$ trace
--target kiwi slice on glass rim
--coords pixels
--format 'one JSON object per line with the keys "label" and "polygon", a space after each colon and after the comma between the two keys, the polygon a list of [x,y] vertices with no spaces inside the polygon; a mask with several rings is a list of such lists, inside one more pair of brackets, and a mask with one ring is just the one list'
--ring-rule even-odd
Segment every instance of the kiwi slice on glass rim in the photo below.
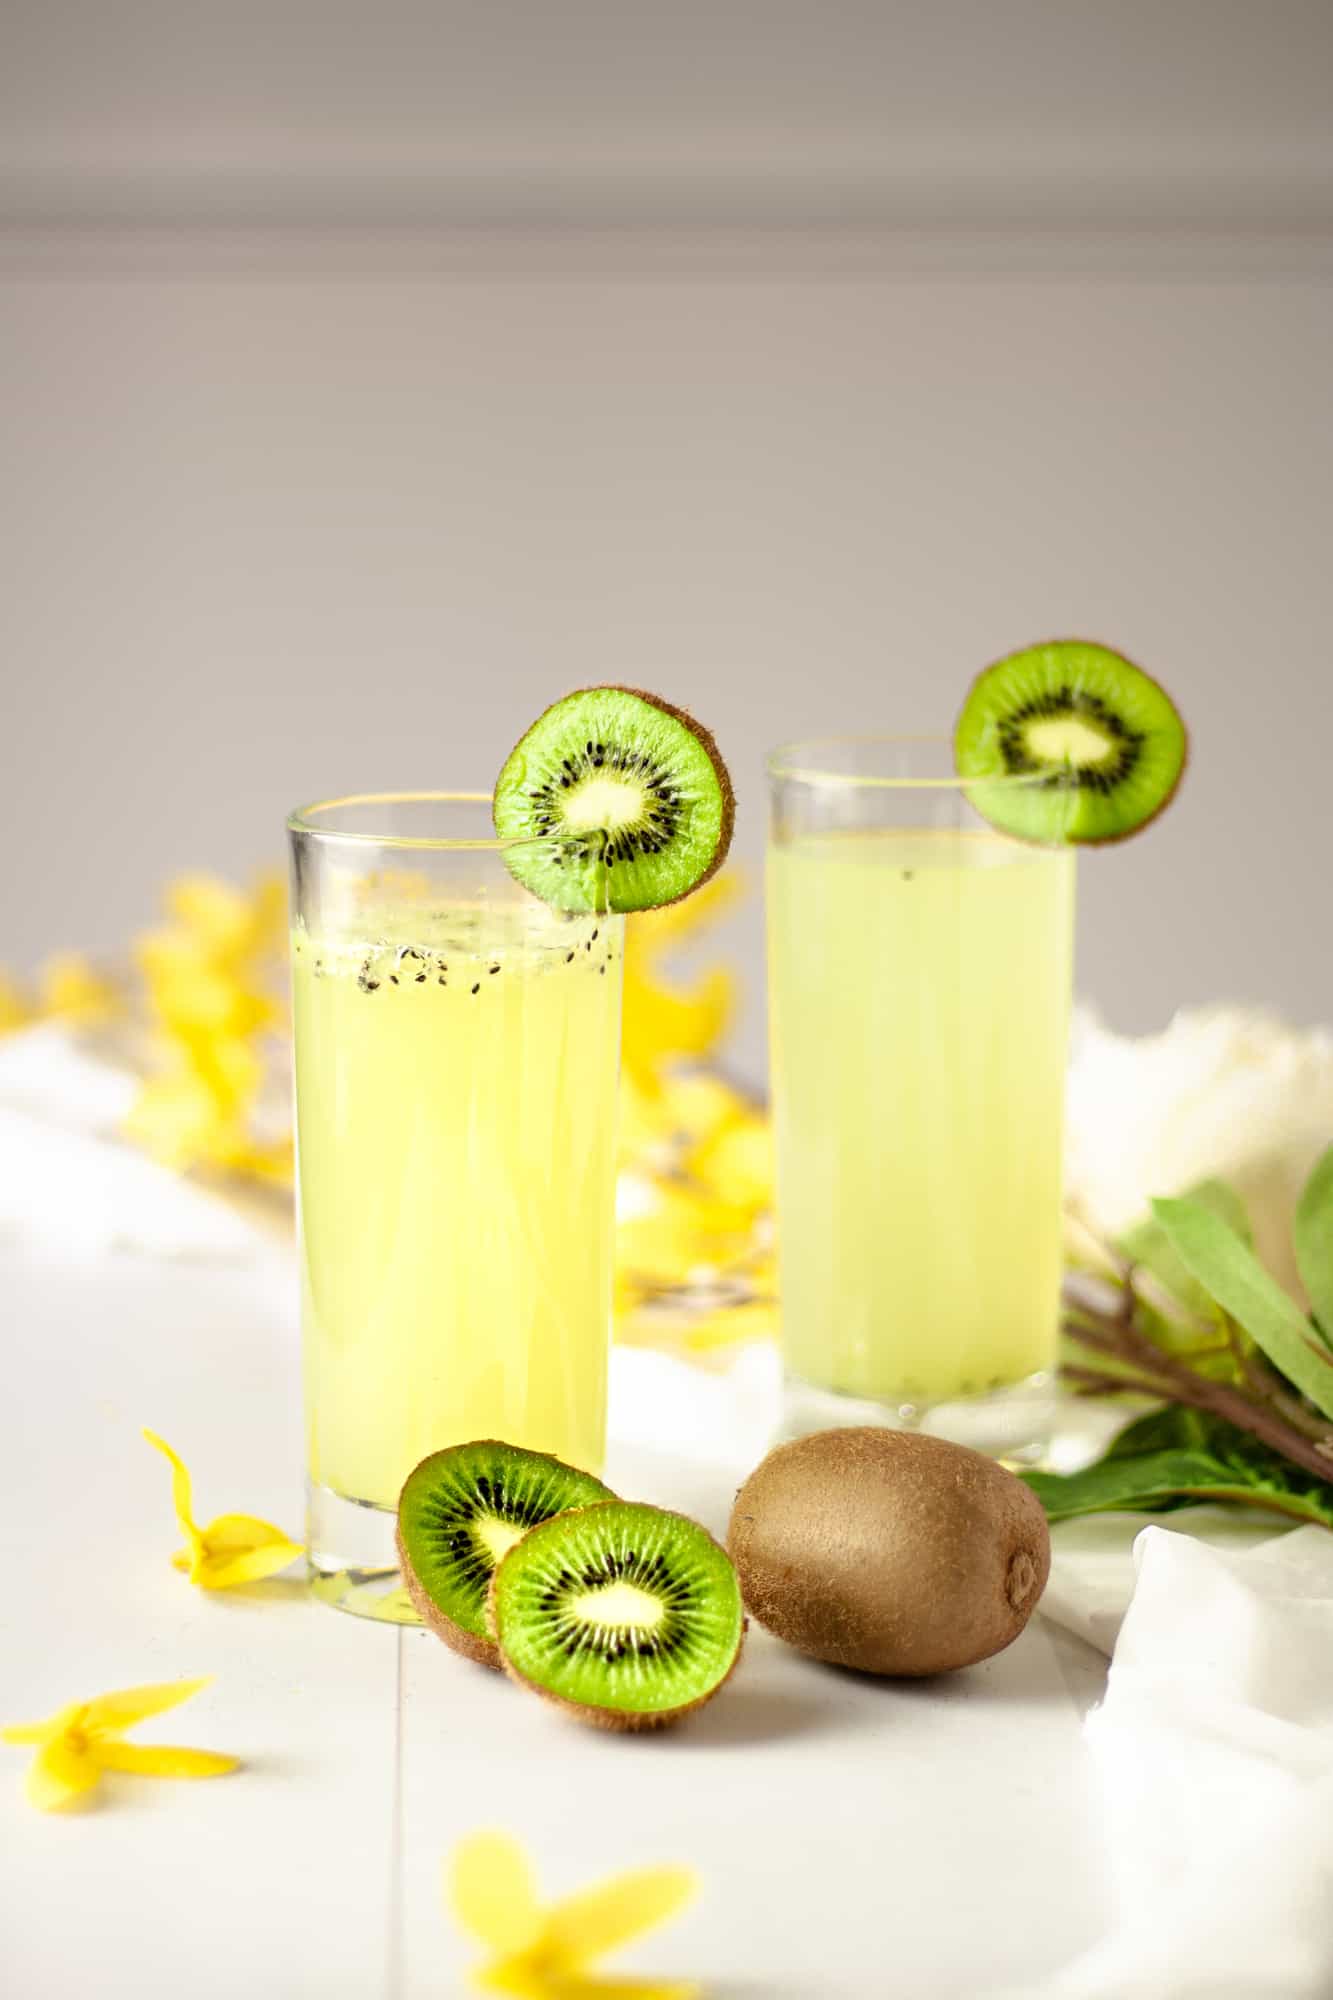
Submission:
{"label": "kiwi slice on glass rim", "polygon": [[423,1620],[450,1648],[478,1662],[498,1669],[501,1659],[487,1631],[485,1607],[488,1587],[497,1564],[530,1528],[568,1509],[615,1497],[600,1480],[553,1457],[490,1440],[480,1440],[452,1446],[428,1456],[407,1476],[398,1504],[397,1547],[407,1594]]}
{"label": "kiwi slice on glass rim", "polygon": [[494,787],[493,818],[500,838],[517,842],[504,856],[514,876],[544,901],[563,910],[625,912],[660,907],[687,896],[717,870],[729,849],[734,820],[734,797],[729,774],[711,735],[682,710],[651,694],[616,686],[598,686],[566,695],[543,713],[510,754]]}
{"label": "kiwi slice on glass rim", "polygon": [[957,722],[954,741],[956,765],[974,808],[999,829],[1031,842],[1096,844],[1120,841],[1141,830],[1167,806],[1179,785],[1188,757],[1188,732],[1174,704],[1158,683],[1123,656],[1103,646],[1082,640],[1057,640],[1026,648],[987,667],[974,682]]}
{"label": "kiwi slice on glass rim", "polygon": [[677,1722],[716,1694],[737,1665],[746,1625],[737,1574],[727,1554],[701,1526],[684,1516],[640,1503],[610,1501],[567,1512],[530,1531],[503,1559],[491,1580],[487,1618],[506,1674],[585,1722],[612,1731],[641,1731]]}

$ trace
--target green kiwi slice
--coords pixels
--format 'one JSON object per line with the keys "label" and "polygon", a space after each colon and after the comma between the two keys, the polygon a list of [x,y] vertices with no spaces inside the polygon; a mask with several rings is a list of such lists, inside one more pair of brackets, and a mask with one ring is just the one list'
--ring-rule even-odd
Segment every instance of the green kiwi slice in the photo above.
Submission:
{"label": "green kiwi slice", "polygon": [[487,1616],[506,1674],[584,1721],[611,1731],[644,1730],[676,1722],[715,1695],[738,1664],[745,1624],[740,1588],[730,1557],[701,1526],[684,1516],[642,1504],[612,1501],[570,1511],[534,1529],[503,1558],[491,1582]]}
{"label": "green kiwi slice", "polygon": [[955,728],[955,755],[958,774],[973,781],[967,795],[980,814],[1004,831],[1033,842],[1094,844],[1118,841],[1138,832],[1167,806],[1179,785],[1188,757],[1188,735],[1177,709],[1159,684],[1123,656],[1092,642],[1062,639],[1027,648],[990,665],[974,681]]}
{"label": "green kiwi slice", "polygon": [[499,1655],[487,1632],[485,1603],[490,1579],[500,1559],[529,1529],[567,1509],[615,1497],[599,1479],[551,1457],[489,1439],[456,1445],[428,1456],[408,1475],[399,1500],[397,1545],[405,1587],[422,1620],[452,1649],[480,1663],[499,1668]]}
{"label": "green kiwi slice", "polygon": [[516,877],[543,900],[562,910],[626,912],[660,907],[689,895],[720,867],[729,847],[734,821],[734,796],[728,772],[711,735],[683,711],[653,695],[619,686],[599,686],[569,694],[546,710],[510,754],[494,787],[494,822],[500,838],[528,844],[511,847],[504,858]]}

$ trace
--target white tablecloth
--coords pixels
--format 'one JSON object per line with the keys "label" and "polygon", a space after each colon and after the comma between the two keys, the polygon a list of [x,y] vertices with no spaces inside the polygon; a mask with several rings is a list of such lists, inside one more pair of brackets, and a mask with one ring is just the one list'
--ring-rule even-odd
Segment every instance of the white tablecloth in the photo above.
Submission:
{"label": "white tablecloth", "polygon": [[[114,1780],[93,1812],[42,1817],[21,1799],[22,1751],[0,1751],[0,1809],[5,1845],[0,1985],[27,2000],[103,1994],[417,1999],[461,1992],[472,1950],[445,1919],[438,1890],[442,1856],[468,1830],[501,1825],[528,1842],[552,1895],[636,1862],[689,1861],[705,1886],[689,1914],[627,1955],[626,1967],[700,1978],[714,2000],[842,2000],[842,1996],[1184,1995],[1187,1903],[1157,1908],[1149,1942],[1176,1960],[1135,1987],[1134,1896],[1107,1835],[1145,1800],[1107,1794],[1105,1761],[1083,1721],[1105,1692],[1105,1657],[1071,1627],[1107,1643],[1124,1602],[1132,1524],[1075,1530],[1058,1556],[1047,1617],[995,1661],[930,1684],[875,1683],[806,1662],[755,1629],[734,1685],[687,1727],[659,1738],[606,1738],[568,1723],[420,1634],[370,1626],[311,1603],[294,1577],[224,1595],[196,1592],[166,1561],[177,1541],[164,1465],[137,1435],[145,1422],[173,1441],[194,1470],[199,1517],[244,1508],[298,1529],[301,1503],[298,1356],[290,1250],[284,1240],[94,1136],[114,1111],[109,1083],[100,1100],[59,1038],[44,1030],[22,1064],[0,1049],[0,1295],[5,1299],[7,1380],[0,1721],[38,1717],[68,1700],[134,1682],[213,1672],[214,1687],[144,1735],[237,1752],[246,1769],[208,1785]],[[762,1452],[771,1410],[772,1360],[756,1348],[727,1376],[704,1375],[654,1355],[616,1354],[610,1479],[621,1491],[683,1507],[721,1529],[738,1480]],[[1309,1812],[1324,1742],[1303,1717],[1288,1724],[1309,1757],[1269,1801],[1284,1840]],[[1274,1936],[1297,1919],[1272,1884],[1255,1917]],[[1163,1726],[1115,1695],[1097,1727]],[[1291,1891],[1308,1902],[1327,1851],[1310,1836],[1313,1874]],[[1154,1774],[1119,1738],[1141,1793]],[[1207,1753],[1181,1735],[1171,1741],[1204,1773]],[[1327,1986],[1293,1984],[1249,1991],[1317,1995]],[[1107,1950],[1131,1952],[1104,1984]]]}

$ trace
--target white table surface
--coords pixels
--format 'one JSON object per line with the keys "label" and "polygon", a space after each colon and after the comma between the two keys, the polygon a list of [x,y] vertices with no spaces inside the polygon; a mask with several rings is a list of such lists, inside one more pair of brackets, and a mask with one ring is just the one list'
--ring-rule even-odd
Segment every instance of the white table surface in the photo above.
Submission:
{"label": "white table surface", "polygon": [[[24,1720],[117,1685],[214,1672],[216,1685],[137,1735],[234,1751],[245,1770],[208,1784],[109,1779],[91,1811],[42,1816],[21,1797],[25,1752],[0,1748],[0,1808],[6,1860],[0,1892],[0,1988],[29,2000],[110,1995],[414,2000],[463,1992],[472,1949],[442,1913],[441,1859],[464,1832],[501,1825],[528,1842],[552,1895],[632,1864],[684,1860],[699,1869],[704,1893],[685,1916],[625,1953],[614,1968],[698,1977],[714,2000],[833,2000],[866,1994],[963,2000],[1003,1984],[1023,1991],[1098,1936],[1107,1918],[1105,1869],[1079,1721],[1104,1684],[1102,1657],[1039,1619],[998,1659],[931,1684],[879,1683],[808,1663],[752,1627],[742,1668],[726,1693],[681,1730],[636,1740],[587,1732],[422,1634],[372,1626],[311,1602],[294,1576],[232,1593],[199,1592],[167,1563],[177,1542],[166,1466],[138,1437],[146,1422],[180,1449],[195,1475],[196,1517],[251,1510],[300,1532],[299,1354],[284,1251],[249,1259],[154,1260],[125,1251],[69,1255],[16,1238],[0,1245],[6,1360],[0,1721]],[[720,1529],[743,1465],[702,1462],[618,1443],[607,1475],[620,1491],[684,1507]]]}

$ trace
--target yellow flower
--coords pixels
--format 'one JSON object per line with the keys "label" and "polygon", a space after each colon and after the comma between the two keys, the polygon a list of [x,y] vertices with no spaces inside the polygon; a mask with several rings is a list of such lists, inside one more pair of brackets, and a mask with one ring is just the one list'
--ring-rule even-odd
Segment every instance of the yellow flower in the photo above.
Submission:
{"label": "yellow flower", "polygon": [[671,1917],[693,1898],[697,1884],[692,1871],[675,1866],[627,1872],[541,1910],[532,1870],[522,1847],[507,1834],[480,1832],[469,1837],[456,1850],[446,1876],[446,1898],[459,1922],[487,1947],[492,1956],[472,1973],[474,1988],[530,2000],[678,2000],[696,2000],[702,1990],[693,1982],[597,1976],[587,1966]]}
{"label": "yellow flower", "polygon": [[0,970],[0,1034],[10,1033],[28,1024],[33,1014],[32,1008],[21,987],[6,973]]}
{"label": "yellow flower", "polygon": [[685,1156],[685,1173],[721,1198],[756,1213],[772,1209],[775,1197],[775,1166],[772,1128],[768,1118],[749,1110],[709,1134]]}
{"label": "yellow flower", "polygon": [[68,952],[51,956],[42,967],[40,987],[40,1011],[44,1017],[85,1023],[105,1019],[120,1011],[120,997],[114,985],[95,971],[87,958],[81,954]]}
{"label": "yellow flower", "polygon": [[171,923],[140,938],[135,953],[145,981],[160,1059],[159,1071],[145,1081],[126,1125],[127,1135],[177,1172],[200,1168],[286,1184],[291,1182],[291,1135],[257,1138],[255,1123],[269,1070],[264,1039],[280,1023],[283,1013],[281,963],[286,921],[286,890],[279,875],[264,876],[249,895],[219,878],[197,873],[178,877],[165,894]]}
{"label": "yellow flower", "polygon": [[173,1567],[188,1573],[191,1582],[207,1589],[223,1589],[265,1578],[285,1568],[304,1552],[278,1528],[258,1518],[240,1514],[221,1515],[201,1530],[192,1518],[191,1476],[180,1458],[162,1438],[144,1428],[143,1437],[167,1458],[173,1469],[172,1494],[177,1519],[188,1540],[188,1547],[172,1555]]}
{"label": "yellow flower", "polygon": [[735,1005],[736,983],[727,968],[714,966],[686,987],[665,983],[660,976],[660,962],[671,949],[711,924],[739,897],[741,884],[733,871],[716,877],[688,899],[667,909],[629,918],[626,930],[622,1051],[625,1070],[636,1085],[651,1095],[660,1087],[667,1062],[699,1060],[715,1051],[730,1022]]}
{"label": "yellow flower", "polygon": [[36,1746],[37,1752],[27,1773],[26,1790],[30,1802],[41,1810],[58,1810],[75,1802],[96,1788],[104,1771],[172,1778],[203,1778],[223,1775],[238,1768],[239,1759],[218,1753],[171,1746],[127,1744],[121,1740],[130,1726],[185,1702],[209,1683],[210,1676],[197,1679],[129,1688],[71,1704],[39,1722],[3,1727],[0,1736],[6,1743]]}

